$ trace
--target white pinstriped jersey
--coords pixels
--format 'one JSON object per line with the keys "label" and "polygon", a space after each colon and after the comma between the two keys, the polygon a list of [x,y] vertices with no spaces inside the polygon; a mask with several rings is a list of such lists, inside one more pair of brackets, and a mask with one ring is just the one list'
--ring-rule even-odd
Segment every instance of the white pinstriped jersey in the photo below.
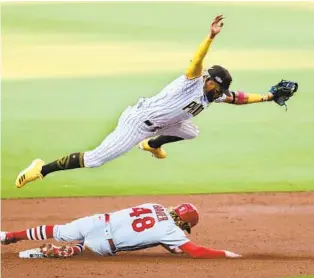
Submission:
{"label": "white pinstriped jersey", "polygon": [[173,247],[178,247],[190,241],[189,240],[181,229],[177,226],[165,207],[159,204],[152,203],[149,203],[138,206],[118,211],[110,214],[110,226],[113,239],[118,251],[137,250],[155,246],[162,244]]}
{"label": "white pinstriped jersey", "polygon": [[[149,120],[153,121],[157,125],[163,127],[172,125],[189,119],[197,115],[206,108],[208,107],[209,103],[203,92],[203,78],[201,77],[190,80],[184,75],[182,75],[166,86],[160,93],[153,97],[146,99],[143,105],[143,107]],[[224,95],[214,102],[221,102],[227,97]]]}
{"label": "white pinstriped jersey", "polygon": [[[121,115],[117,127],[110,135],[106,137],[98,147],[93,150],[84,153],[84,163],[85,167],[97,167],[124,154],[144,139],[152,137],[157,134],[162,135],[168,135],[180,137],[186,139],[191,139],[198,135],[198,128],[187,120],[197,115],[203,110],[208,107],[209,103],[203,92],[203,81],[202,77],[197,78],[190,80],[183,74],[166,86],[160,93],[153,97],[149,98],[141,98],[136,105],[128,107]],[[224,95],[214,101],[221,102],[227,97]],[[147,119],[153,126],[146,123]]]}

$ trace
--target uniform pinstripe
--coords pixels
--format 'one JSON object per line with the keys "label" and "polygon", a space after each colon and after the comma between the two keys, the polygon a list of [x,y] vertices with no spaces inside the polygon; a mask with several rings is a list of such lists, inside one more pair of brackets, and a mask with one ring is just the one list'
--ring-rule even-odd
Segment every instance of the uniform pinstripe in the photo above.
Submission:
{"label": "uniform pinstripe", "polygon": [[188,120],[185,121],[180,123],[179,123],[173,126],[167,127],[157,132],[157,135],[162,135],[175,136],[180,137],[186,139],[192,139],[198,136],[199,134],[199,128],[190,121]]}
{"label": "uniform pinstripe", "polygon": [[[118,157],[127,152],[144,139],[158,135],[166,135],[177,136],[186,139],[192,139],[199,135],[199,129],[189,120],[204,109],[208,107],[209,104],[203,92],[203,81],[201,77],[190,80],[183,74],[169,84],[158,94],[151,98],[141,98],[135,106],[129,106],[121,115],[117,126],[115,130],[105,138],[99,146],[93,150],[84,153],[84,161],[85,167],[98,167],[105,163]],[[149,126],[143,122],[149,120],[153,125]],[[221,101],[223,99],[218,99],[217,102]]]}

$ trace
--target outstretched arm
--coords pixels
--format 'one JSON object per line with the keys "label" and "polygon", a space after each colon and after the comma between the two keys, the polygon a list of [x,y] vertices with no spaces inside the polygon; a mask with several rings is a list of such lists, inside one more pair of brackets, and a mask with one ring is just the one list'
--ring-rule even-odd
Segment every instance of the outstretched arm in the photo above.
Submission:
{"label": "outstretched arm", "polygon": [[271,87],[268,93],[263,95],[259,94],[253,94],[245,93],[240,91],[234,92],[231,91],[230,94],[232,96],[223,96],[225,97],[222,102],[225,102],[235,104],[246,104],[262,102],[267,101],[272,101],[272,100],[281,106],[284,105],[287,107],[286,103],[294,94],[298,89],[298,83],[293,81],[281,80],[279,83]]}
{"label": "outstretched arm", "polygon": [[241,257],[241,256],[232,252],[223,250],[217,250],[199,246],[191,242],[188,242],[179,247],[183,252],[194,258],[219,258],[223,257],[232,258],[237,258]]}
{"label": "outstretched arm", "polygon": [[262,102],[269,101],[273,100],[273,94],[269,93],[265,94],[258,94],[246,93],[241,91],[237,91],[235,92],[231,91],[231,96],[227,96],[224,101],[226,103],[228,103],[238,105],[246,104],[257,103]]}
{"label": "outstretched arm", "polygon": [[222,21],[223,17],[222,15],[218,15],[211,24],[210,33],[204,40],[200,45],[198,49],[195,53],[191,62],[188,68],[185,73],[188,79],[193,79],[201,76],[202,75],[203,67],[203,61],[214,38],[220,31],[223,25]]}

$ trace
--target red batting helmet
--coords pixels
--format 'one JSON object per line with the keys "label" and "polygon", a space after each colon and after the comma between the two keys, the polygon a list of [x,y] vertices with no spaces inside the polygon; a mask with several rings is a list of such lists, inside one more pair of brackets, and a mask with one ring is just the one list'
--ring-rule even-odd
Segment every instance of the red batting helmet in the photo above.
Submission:
{"label": "red batting helmet", "polygon": [[194,227],[198,222],[199,220],[199,216],[198,212],[196,208],[193,204],[189,203],[182,203],[174,208],[174,210],[179,217],[184,221],[190,224],[190,225],[191,226],[186,229],[189,234],[190,232],[190,228]]}

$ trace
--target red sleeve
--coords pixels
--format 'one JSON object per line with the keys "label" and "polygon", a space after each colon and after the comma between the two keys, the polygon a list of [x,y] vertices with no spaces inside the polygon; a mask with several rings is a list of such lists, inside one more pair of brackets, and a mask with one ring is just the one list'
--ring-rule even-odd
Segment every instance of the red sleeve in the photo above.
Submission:
{"label": "red sleeve", "polygon": [[188,242],[179,247],[183,252],[189,255],[194,258],[211,258],[226,257],[225,251],[221,250],[217,250],[211,249],[205,247],[199,246],[191,242]]}

